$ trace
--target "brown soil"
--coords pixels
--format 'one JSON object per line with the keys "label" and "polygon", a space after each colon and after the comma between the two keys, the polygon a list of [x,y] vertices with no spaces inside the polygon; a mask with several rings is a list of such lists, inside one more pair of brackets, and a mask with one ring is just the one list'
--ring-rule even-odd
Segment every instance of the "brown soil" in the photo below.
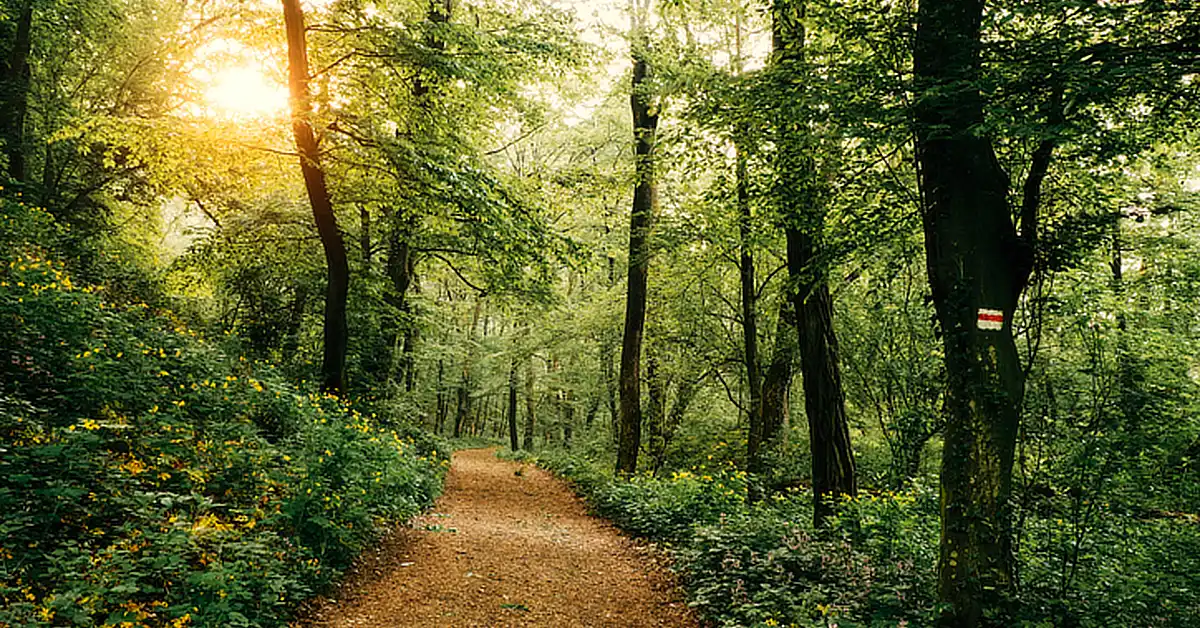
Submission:
{"label": "brown soil", "polygon": [[444,494],[433,511],[399,531],[362,561],[343,587],[340,601],[328,601],[315,611],[312,627],[493,627],[540,626],[695,627],[699,624],[684,603],[673,579],[653,549],[638,545],[601,520],[588,516],[583,503],[562,482],[536,467],[496,459],[492,450],[469,450],[455,453]]}

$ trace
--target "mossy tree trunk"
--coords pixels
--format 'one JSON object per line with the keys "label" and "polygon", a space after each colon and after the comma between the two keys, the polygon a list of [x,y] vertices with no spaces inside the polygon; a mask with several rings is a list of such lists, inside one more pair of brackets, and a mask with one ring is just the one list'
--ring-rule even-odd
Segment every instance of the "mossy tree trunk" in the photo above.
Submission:
{"label": "mossy tree trunk", "polygon": [[[980,87],[980,31],[984,6],[982,0],[930,0],[920,4],[913,64],[919,95],[915,118],[928,274],[942,337],[948,378],[945,404],[946,420],[941,477],[941,544],[938,568],[939,596],[949,606],[942,623],[966,628],[1003,625],[1003,613],[1014,587],[1010,513],[1011,476],[1025,379],[1012,333],[1012,318],[1033,266],[1032,248],[1019,237],[1008,203],[1009,181],[995,155],[991,141],[979,132],[985,122]],[[1032,234],[1035,223],[1021,225]]]}

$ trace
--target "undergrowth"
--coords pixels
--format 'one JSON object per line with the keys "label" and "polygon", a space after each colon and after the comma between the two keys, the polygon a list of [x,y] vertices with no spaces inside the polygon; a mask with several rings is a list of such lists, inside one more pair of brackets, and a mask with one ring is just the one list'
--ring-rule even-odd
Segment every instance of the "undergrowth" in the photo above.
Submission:
{"label": "undergrowth", "polygon": [[166,313],[138,303],[116,303],[97,287],[76,285],[67,269],[40,243],[54,240],[56,226],[45,212],[4,200],[0,205],[0,626],[285,626],[299,602],[331,584],[387,522],[409,518],[434,500],[448,462],[448,448],[420,432],[339,399],[295,389],[272,365],[234,357]]}
{"label": "undergrowth", "polygon": [[[708,621],[723,628],[781,626],[814,627],[931,626],[937,624],[936,569],[939,534],[937,488],[932,479],[914,481],[905,491],[865,490],[855,499],[844,499],[830,528],[816,533],[812,527],[812,499],[808,492],[789,488],[754,504],[745,501],[746,476],[726,461],[716,463],[719,469],[697,468],[656,477],[641,474],[625,479],[615,477],[609,467],[580,456],[552,450],[533,456],[521,453],[504,455],[532,461],[566,479],[591,503],[593,510],[633,534],[658,542],[670,549],[690,603]],[[1142,521],[1108,511],[1084,537],[1053,516],[1029,516],[1024,523],[1028,531],[1019,552],[1025,586],[1013,615],[1001,621],[1004,625],[1032,627],[1194,626],[1200,617],[1200,571],[1192,560],[1200,546],[1200,532],[1193,523],[1162,520]],[[1086,568],[1067,577],[1057,556],[1065,556],[1077,546],[1087,557]],[[1130,580],[1130,573],[1146,574]]]}

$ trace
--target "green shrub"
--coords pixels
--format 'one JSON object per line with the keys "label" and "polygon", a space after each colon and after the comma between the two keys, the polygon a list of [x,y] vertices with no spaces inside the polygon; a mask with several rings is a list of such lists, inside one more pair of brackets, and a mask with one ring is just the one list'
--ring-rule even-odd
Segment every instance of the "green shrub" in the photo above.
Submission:
{"label": "green shrub", "polygon": [[439,489],[449,449],[409,428],[382,424],[367,411],[331,397],[297,391],[270,365],[231,357],[169,315],[140,305],[113,305],[96,288],[75,286],[65,268],[29,240],[53,226],[42,212],[0,201],[0,365],[0,625],[284,626],[299,602],[327,586],[380,531],[384,523],[410,517],[432,501]]}
{"label": "green shrub", "polygon": [[537,456],[538,463],[567,479],[588,499],[597,513],[613,521],[630,533],[655,540],[669,541],[687,538],[694,525],[717,522],[725,514],[738,512],[745,508],[746,474],[727,463],[714,470],[677,471],[666,478],[642,475],[620,480],[594,463],[563,454],[549,453]]}
{"label": "green shrub", "polygon": [[779,496],[711,525],[698,528],[693,538],[677,552],[677,562],[694,607],[721,626],[767,626],[776,625],[827,626],[829,621],[844,626],[926,625],[932,611],[932,580],[937,531],[914,494],[868,495],[844,502],[833,528],[818,535],[811,530],[811,500],[806,494],[797,493]]}

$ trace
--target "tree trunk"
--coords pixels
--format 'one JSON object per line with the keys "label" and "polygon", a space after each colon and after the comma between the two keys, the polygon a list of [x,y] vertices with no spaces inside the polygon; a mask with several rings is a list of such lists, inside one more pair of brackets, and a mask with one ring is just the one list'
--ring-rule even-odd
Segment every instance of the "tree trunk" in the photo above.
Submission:
{"label": "tree trunk", "polygon": [[600,396],[593,394],[591,397],[585,416],[585,430],[590,432],[594,422],[595,417],[598,411],[600,402]]}
{"label": "tree trunk", "polygon": [[574,430],[575,412],[575,400],[573,391],[569,389],[564,391],[562,403],[561,413],[563,424],[563,446],[567,449],[571,448]]}
{"label": "tree trunk", "polygon": [[469,417],[470,409],[470,397],[468,388],[469,382],[465,371],[456,392],[457,400],[453,434],[453,438],[460,438],[463,432],[463,428]]}
{"label": "tree trunk", "polygon": [[473,421],[471,389],[473,385],[473,371],[476,354],[476,342],[478,325],[480,320],[483,300],[483,296],[478,296],[473,309],[468,340],[468,351],[464,359],[458,393],[458,402],[455,420],[454,437],[458,438],[461,434],[465,424],[469,429]]}
{"label": "tree trunk", "polygon": [[508,429],[510,440],[510,449],[515,452],[519,450],[518,429],[518,419],[517,415],[518,409],[517,392],[518,385],[517,362],[516,356],[512,356],[510,363],[510,369],[508,387],[508,398],[507,415]]}
{"label": "tree trunk", "polygon": [[791,301],[785,298],[780,300],[779,315],[772,358],[762,383],[761,406],[763,433],[762,445],[768,447],[781,440],[789,418],[790,406],[790,393],[793,376],[793,366],[796,350],[796,324]]}
{"label": "tree trunk", "polygon": [[[841,495],[857,495],[854,455],[851,446],[842,387],[837,344],[832,321],[832,303],[827,284],[821,282],[816,285],[802,285],[800,290],[811,290],[805,300],[799,293],[795,298],[798,317],[800,363],[805,395],[805,408],[809,426],[814,502],[814,525],[822,528],[833,513],[833,503]],[[789,261],[795,258],[789,243]]]}
{"label": "tree trunk", "polygon": [[445,398],[444,383],[444,360],[439,359],[438,363],[437,378],[437,392],[436,390],[437,406],[435,420],[435,433],[440,435],[443,431],[443,427],[448,413],[448,404]]}
{"label": "tree trunk", "polygon": [[359,209],[360,228],[359,243],[362,261],[369,268],[372,258],[371,227],[371,218],[369,208],[364,204],[360,204]]}
{"label": "tree trunk", "polygon": [[340,395],[345,391],[345,365],[348,335],[346,317],[346,310],[349,282],[349,269],[344,239],[338,228],[320,159],[320,150],[311,124],[312,110],[309,89],[309,73],[304,19],[299,0],[282,0],[288,42],[289,82],[293,132],[300,157],[301,167],[316,226],[323,246],[328,272],[324,322],[324,346],[322,366],[322,390]]}
{"label": "tree trunk", "polygon": [[653,471],[657,474],[666,461],[666,455],[673,438],[682,422],[687,410],[695,396],[696,391],[702,378],[693,377],[686,374],[680,378],[676,389],[674,402],[671,406],[670,410],[666,412],[663,425],[660,432],[661,442],[655,461],[656,465]]}
{"label": "tree trunk", "polygon": [[648,410],[645,418],[648,429],[648,443],[647,452],[651,459],[652,469],[656,471],[662,466],[665,449],[665,437],[668,383],[662,376],[658,358],[652,344],[651,350],[647,351],[646,370],[646,386],[648,395]]}
{"label": "tree trunk", "polygon": [[412,325],[408,296],[408,292],[411,287],[414,267],[413,256],[408,234],[409,225],[400,223],[394,218],[388,241],[387,257],[385,263],[385,271],[391,283],[392,292],[384,294],[384,299],[394,308],[397,322],[389,325],[385,332],[386,336],[386,345],[391,353],[388,378],[396,377],[403,378],[405,374],[404,354],[397,355],[398,341]]}
{"label": "tree trunk", "polygon": [[536,406],[535,391],[534,368],[534,357],[530,356],[526,366],[525,388],[526,410],[526,421],[524,426],[523,441],[523,450],[530,452],[534,451],[535,414]]}
{"label": "tree trunk", "polygon": [[[415,357],[415,348],[420,336],[420,329],[417,324],[415,313],[415,304],[406,297],[405,302],[405,313],[408,319],[405,329],[402,353],[402,360],[403,376],[405,392],[410,393],[414,392],[417,372],[417,365]],[[410,290],[415,294],[420,294],[420,283],[413,275]]]}
{"label": "tree trunk", "polygon": [[654,152],[658,112],[647,89],[650,68],[647,59],[648,37],[642,32],[640,24],[635,24],[634,32],[631,106],[635,139],[636,179],[630,224],[627,297],[619,379],[620,417],[616,471],[630,475],[636,471],[641,439],[640,361],[646,309],[648,266],[650,254],[648,240],[656,199]]}
{"label": "tree trunk", "polygon": [[3,92],[0,96],[0,132],[5,143],[5,153],[9,162],[9,175],[15,182],[24,183],[26,179],[25,135],[24,130],[28,107],[28,95],[30,87],[30,73],[29,58],[32,47],[33,0],[24,0],[18,20],[17,30],[4,77]]}
{"label": "tree trunk", "polygon": [[[411,393],[415,386],[415,347],[418,337],[414,315],[414,309],[408,294],[410,288],[419,289],[419,284],[414,282],[417,258],[412,249],[411,241],[420,224],[420,215],[405,215],[398,209],[393,213],[392,228],[389,235],[386,271],[392,281],[394,294],[386,299],[396,310],[399,318],[399,325],[388,330],[388,347],[393,351],[389,379],[395,377],[403,381],[405,391]],[[429,88],[419,73],[414,78],[412,90],[413,97],[424,116],[417,116],[418,121],[427,119],[430,111]],[[453,5],[447,0],[441,3],[431,1],[427,9],[426,21],[436,24],[449,22]],[[431,34],[423,43],[435,50],[444,50],[445,43]],[[401,353],[398,357],[394,354],[398,335],[403,337]],[[417,134],[424,132],[419,128],[413,128],[411,132]]]}
{"label": "tree trunk", "polygon": [[826,281],[825,263],[820,257],[825,211],[817,167],[812,154],[814,142],[802,129],[807,127],[807,113],[799,94],[793,93],[805,66],[804,2],[775,0],[773,31],[777,69],[780,73],[781,104],[777,126],[776,198],[785,229],[789,277],[792,282],[792,303],[796,315],[800,360],[810,438],[815,526],[823,527],[832,513],[831,501],[842,495],[856,495],[855,464],[850,439],[842,387],[837,343],[832,320],[832,301]]}
{"label": "tree trunk", "polygon": [[299,349],[304,316],[309,296],[309,291],[303,284],[298,284],[295,289],[285,332],[283,338],[282,348],[284,355],[289,356],[295,355]]}
{"label": "tree trunk", "polygon": [[[1012,317],[1032,266],[1031,249],[1019,240],[1007,202],[1009,180],[995,157],[991,141],[978,132],[985,120],[978,84],[980,35],[983,6],[982,0],[929,0],[920,4],[914,54],[915,84],[920,91],[915,120],[928,274],[943,342],[948,381],[945,402],[946,421],[941,477],[941,542],[938,573],[940,599],[949,605],[942,623],[967,628],[1005,623],[1001,616],[1013,587],[1010,497],[1012,468],[1025,378],[1012,334]],[[1032,233],[1033,224],[1022,225]]]}
{"label": "tree trunk", "polygon": [[746,159],[742,148],[737,146],[735,173],[740,243],[739,275],[740,279],[743,341],[743,362],[746,370],[750,401],[748,411],[747,467],[752,472],[757,473],[762,471],[761,449],[766,435],[762,402],[762,378],[758,352],[757,309],[757,290],[753,257],[751,251],[752,229],[752,218],[749,200]]}

